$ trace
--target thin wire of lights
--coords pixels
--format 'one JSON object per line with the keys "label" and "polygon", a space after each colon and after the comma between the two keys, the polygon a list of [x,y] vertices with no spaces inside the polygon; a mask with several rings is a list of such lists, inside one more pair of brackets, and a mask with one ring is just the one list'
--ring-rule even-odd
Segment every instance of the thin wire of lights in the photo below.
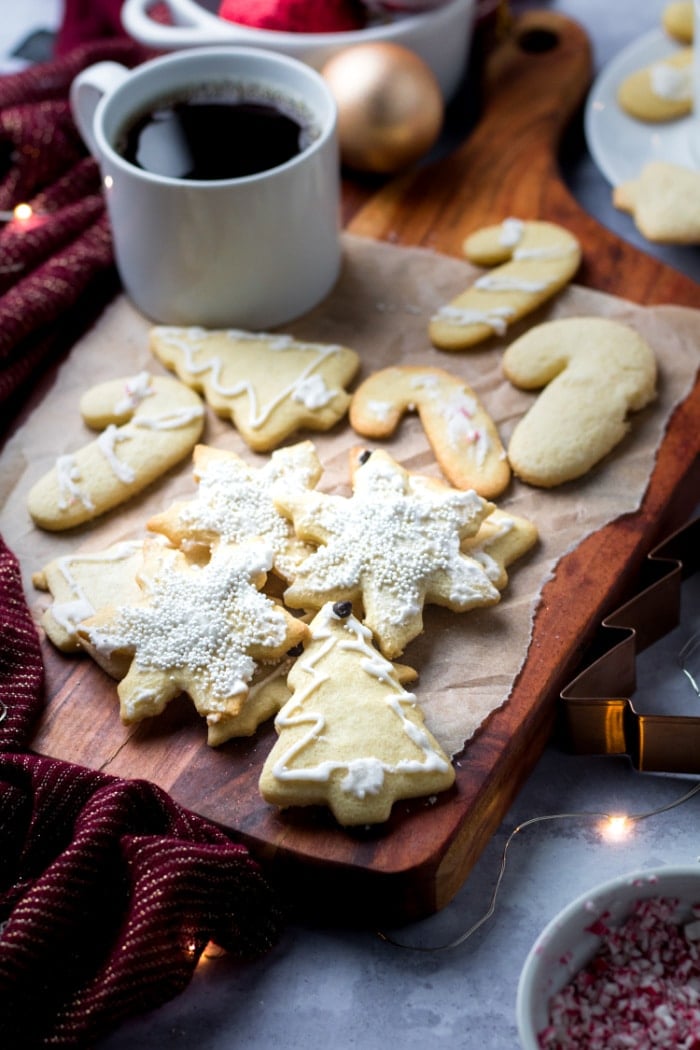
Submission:
{"label": "thin wire of lights", "polygon": [[671,802],[642,813],[628,815],[599,812],[568,812],[540,815],[528,819],[520,823],[510,832],[503,849],[498,873],[487,910],[478,920],[456,938],[448,942],[432,946],[412,945],[396,940],[384,931],[375,931],[381,940],[393,946],[419,952],[438,952],[451,950],[461,945],[482,927],[494,915],[499,891],[506,869],[508,851],[513,841],[519,833],[536,824],[550,821],[569,820],[602,821],[601,832],[606,838],[617,839],[623,837],[629,826],[671,810],[685,803],[700,792],[700,781],[693,788]]}

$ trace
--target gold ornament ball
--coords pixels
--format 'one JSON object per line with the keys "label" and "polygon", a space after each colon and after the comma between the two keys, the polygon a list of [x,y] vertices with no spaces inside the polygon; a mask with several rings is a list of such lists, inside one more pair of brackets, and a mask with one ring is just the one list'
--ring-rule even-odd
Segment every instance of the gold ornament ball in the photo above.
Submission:
{"label": "gold ornament ball", "polygon": [[337,103],[339,143],[342,163],[357,171],[387,174],[398,172],[428,152],[439,136],[444,117],[444,103],[439,85],[433,72],[419,56],[403,46],[391,43],[376,42],[356,45],[335,53],[320,70]]}

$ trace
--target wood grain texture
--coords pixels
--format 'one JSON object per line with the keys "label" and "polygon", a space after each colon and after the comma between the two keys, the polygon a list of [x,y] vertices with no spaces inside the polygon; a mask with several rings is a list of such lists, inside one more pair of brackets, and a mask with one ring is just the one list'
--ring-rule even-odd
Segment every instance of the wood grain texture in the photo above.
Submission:
{"label": "wood grain texture", "polygon": [[[272,727],[250,741],[231,742],[218,751],[202,748],[200,722],[186,703],[173,703],[159,720],[127,730],[118,722],[117,705],[92,705],[91,696],[106,687],[104,677],[89,661],[66,659],[45,646],[50,703],[35,742],[36,749],[126,777],[146,776],[171,792],[178,801],[236,831],[270,867],[295,908],[335,922],[401,922],[442,908],[460,887],[550,738],[558,694],[574,672],[599,621],[623,596],[649,548],[684,517],[697,499],[700,393],[698,386],[674,414],[641,509],[590,537],[560,564],[555,578],[545,589],[530,651],[509,704],[492,715],[457,765],[457,786],[428,808],[421,802],[398,804],[388,825],[378,830],[340,831],[324,813],[279,816],[259,799],[257,777],[271,741]],[[699,305],[697,284],[616,238],[582,211],[563,184],[556,160],[561,137],[583,100],[590,81],[591,65],[588,38],[579,26],[560,15],[546,11],[529,13],[518,19],[487,65],[482,116],[467,141],[445,159],[391,182],[369,196],[361,188],[347,200],[350,232],[461,256],[462,239],[473,229],[509,216],[557,221],[579,236],[585,257],[578,280],[587,286],[648,304]],[[179,753],[172,754],[172,729],[178,728]]]}

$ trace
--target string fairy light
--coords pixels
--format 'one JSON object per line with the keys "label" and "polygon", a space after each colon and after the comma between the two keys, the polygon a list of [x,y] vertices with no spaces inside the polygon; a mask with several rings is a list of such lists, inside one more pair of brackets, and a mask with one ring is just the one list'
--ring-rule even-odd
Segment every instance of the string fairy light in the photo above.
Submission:
{"label": "string fairy light", "polygon": [[12,210],[0,210],[0,222],[8,222],[17,221],[24,224],[34,216],[34,211],[31,205],[25,202],[17,204]]}
{"label": "string fairy light", "polygon": [[[395,947],[422,952],[437,952],[451,950],[463,944],[491,919],[495,912],[497,899],[506,869],[508,852],[513,841],[522,831],[539,823],[564,820],[598,821],[600,837],[610,842],[622,841],[628,836],[634,824],[669,811],[684,804],[700,792],[700,781],[693,788],[671,802],[645,812],[630,815],[599,812],[567,812],[539,815],[521,822],[508,835],[502,852],[498,873],[487,909],[482,916],[460,935],[450,941],[433,946],[413,945],[397,940],[384,931],[378,930],[377,935],[381,940]],[[690,637],[678,654],[678,663],[682,672],[690,683],[696,694],[700,697],[700,631]],[[696,673],[695,662],[699,666]]]}
{"label": "string fairy light", "polygon": [[675,800],[649,811],[630,815],[599,812],[566,812],[534,816],[518,824],[509,834],[502,851],[498,873],[487,909],[481,917],[459,936],[445,943],[432,946],[420,945],[413,945],[397,940],[383,930],[376,931],[378,937],[383,941],[395,947],[422,952],[438,952],[451,950],[463,944],[485,924],[495,913],[497,900],[501,884],[505,875],[508,852],[513,841],[522,831],[539,823],[563,820],[595,821],[599,823],[601,834],[610,840],[624,838],[634,824],[669,811],[682,805],[700,792],[700,781],[695,786]]}
{"label": "string fairy light", "polygon": [[689,664],[695,661],[700,662],[700,633],[691,636],[682,648],[679,654],[679,662],[682,673],[686,676],[696,694],[700,697],[700,685],[698,682],[695,667],[691,668]]}

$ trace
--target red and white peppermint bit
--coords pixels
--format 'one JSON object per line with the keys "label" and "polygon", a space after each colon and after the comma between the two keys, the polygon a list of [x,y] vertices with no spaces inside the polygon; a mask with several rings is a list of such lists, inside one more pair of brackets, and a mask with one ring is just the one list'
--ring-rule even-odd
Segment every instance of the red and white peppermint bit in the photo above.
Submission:
{"label": "red and white peppermint bit", "polygon": [[[629,918],[619,926],[609,925],[609,914],[605,913],[586,929],[603,939],[596,955],[567,985],[549,1001],[549,1025],[538,1033],[539,1046],[545,1050],[657,1050],[700,1050],[700,943],[687,935],[683,924],[677,922],[678,900],[657,897],[637,901]],[[692,914],[700,916],[700,907],[696,905]]]}

